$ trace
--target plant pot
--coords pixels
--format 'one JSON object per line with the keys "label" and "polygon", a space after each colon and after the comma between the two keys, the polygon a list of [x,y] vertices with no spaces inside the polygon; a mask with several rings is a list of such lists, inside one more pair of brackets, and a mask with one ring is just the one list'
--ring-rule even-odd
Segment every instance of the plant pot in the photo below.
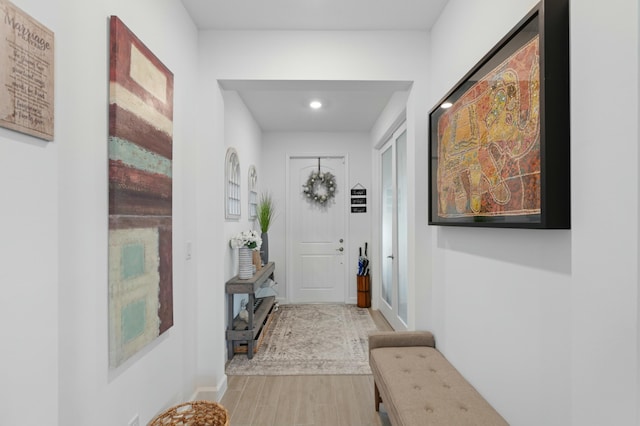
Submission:
{"label": "plant pot", "polygon": [[260,251],[262,262],[265,266],[268,262],[269,258],[268,235],[266,232],[265,232],[264,231],[261,235],[262,243]]}

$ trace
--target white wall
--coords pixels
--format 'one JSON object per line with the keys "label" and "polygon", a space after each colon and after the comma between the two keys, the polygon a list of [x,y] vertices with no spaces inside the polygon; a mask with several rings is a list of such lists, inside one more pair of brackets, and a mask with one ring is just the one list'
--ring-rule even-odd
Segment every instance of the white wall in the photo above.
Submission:
{"label": "white wall", "polygon": [[411,91],[396,91],[391,97],[370,131],[370,143],[372,150],[378,149],[383,144],[390,138],[391,134],[402,122],[406,120],[406,110],[409,97]]}
{"label": "white wall", "polygon": [[[228,280],[238,273],[238,252],[229,247],[229,239],[240,232],[251,229],[260,230],[257,221],[248,219],[248,172],[251,165],[255,166],[257,172],[259,188],[262,180],[264,171],[262,165],[262,131],[241,98],[236,91],[226,91],[222,92],[224,103],[224,139],[225,155],[228,148],[236,149],[240,164],[241,188],[241,218],[237,220],[228,219],[225,223],[226,246],[225,263],[225,276]],[[215,165],[225,167],[224,157],[216,161]],[[224,204],[221,207],[224,214]]]}
{"label": "white wall", "polygon": [[[143,425],[161,409],[191,397],[196,387],[196,318],[194,310],[197,294],[194,264],[185,260],[185,241],[194,239],[195,225],[194,171],[189,168],[195,156],[193,102],[197,89],[197,32],[179,0],[145,1],[104,0],[88,2],[61,0],[52,3],[63,12],[56,33],[56,73],[59,78],[56,95],[58,100],[56,142],[59,146],[59,181],[52,184],[59,202],[59,239],[53,253],[59,252],[59,369],[59,394],[51,393],[60,406],[59,425],[125,425],[137,412]],[[108,357],[107,287],[108,205],[107,195],[108,73],[109,65],[108,18],[116,14],[174,74],[173,198],[174,326],[153,343],[115,370],[109,370]],[[40,380],[28,382],[40,397],[49,398],[49,393],[40,393]],[[52,418],[32,424],[55,424]],[[42,175],[43,180],[56,178]]]}
{"label": "white wall", "polygon": [[[57,181],[60,141],[48,142],[15,132],[0,128],[0,165],[1,197],[0,224],[0,282],[2,289],[0,300],[0,338],[2,342],[0,359],[0,424],[46,424],[57,417],[58,371],[58,228],[58,188]],[[61,17],[55,4],[42,4],[37,0],[24,0],[13,2],[54,32],[60,28]],[[33,407],[34,400],[30,396],[36,388],[40,396],[37,411]],[[56,96],[56,110],[63,104],[62,97]],[[61,122],[56,116],[55,130],[58,135]],[[60,52],[55,51],[56,62],[61,59]],[[56,84],[61,79],[56,75]]]}
{"label": "white wall", "polygon": [[[429,228],[433,259],[432,322],[439,348],[513,425],[568,425],[637,424],[638,372],[638,239],[638,50],[638,6],[636,0],[619,0],[612,3],[571,2],[572,231]],[[429,103],[433,105],[537,2],[529,0],[495,0],[489,9],[484,1],[451,0],[432,31]],[[634,93],[634,97],[613,95],[617,103],[611,108],[611,94]]]}
{"label": "white wall", "polygon": [[[225,137],[224,142],[225,149],[234,148],[237,152],[240,163],[241,187],[241,218],[237,220],[226,220],[225,225],[225,238],[227,243],[224,257],[225,281],[238,274],[238,250],[229,248],[229,240],[240,232],[248,230],[256,230],[260,233],[259,224],[254,220],[248,220],[248,172],[251,165],[255,166],[258,178],[258,193],[260,193],[261,183],[267,170],[261,165],[265,162],[262,157],[262,131],[241,98],[236,91],[223,91],[225,115],[224,126]],[[234,316],[239,312],[240,300],[248,298],[240,294],[235,300]],[[219,165],[224,168],[224,157]]]}
{"label": "white wall", "polygon": [[[572,135],[572,217],[573,221],[572,242],[572,399],[574,424],[637,424],[638,420],[638,330],[637,326],[638,308],[638,152],[638,91],[639,17],[638,2],[634,0],[615,0],[605,5],[598,3],[589,5],[576,1],[571,1]],[[619,93],[613,108],[597,108],[609,101],[611,93]],[[594,76],[613,76],[605,86],[594,81]],[[605,362],[612,367],[606,371],[592,368]]]}
{"label": "white wall", "polygon": [[412,31],[401,32],[385,31],[204,31],[200,33],[200,52],[208,59],[201,70],[207,75],[218,79],[245,80],[394,80],[407,81],[424,79],[425,58],[415,53],[426,48],[427,37],[424,32]]}
{"label": "white wall", "polygon": [[[198,298],[194,303],[197,314],[197,375],[196,384],[200,392],[199,397],[220,399],[226,390],[226,376],[224,370],[227,357],[225,333],[227,308],[224,283],[238,273],[237,250],[232,250],[228,244],[231,237],[244,230],[253,229],[255,225],[247,219],[248,171],[250,165],[256,165],[259,183],[261,179],[260,155],[261,151],[261,130],[236,92],[222,90],[212,76],[217,61],[208,55],[201,55],[201,66],[198,77],[198,97],[193,98],[194,102],[201,102],[202,106],[195,116],[199,125],[195,126],[197,134],[197,154],[190,164],[196,175],[195,189],[197,201],[195,212],[198,232],[194,235],[194,260],[197,266],[196,283]],[[225,220],[224,187],[226,150],[232,146],[238,154],[241,169],[242,215],[240,220]],[[241,298],[236,298],[236,314]]]}
{"label": "white wall", "polygon": [[[292,132],[270,132],[264,134],[263,147],[263,169],[260,187],[271,192],[278,205],[278,216],[269,232],[270,259],[276,263],[275,277],[278,284],[279,299],[288,302],[286,272],[287,265],[286,256],[286,232],[287,214],[286,173],[289,156],[326,154],[345,155],[347,159],[347,188],[351,188],[359,183],[367,189],[367,213],[348,214],[349,234],[345,237],[346,243],[345,262],[347,262],[348,277],[348,303],[356,303],[357,291],[356,279],[358,247],[364,247],[364,242],[371,244],[371,190],[370,147],[368,134],[355,132],[339,133],[316,132],[312,133]],[[350,209],[348,194],[345,208]]]}

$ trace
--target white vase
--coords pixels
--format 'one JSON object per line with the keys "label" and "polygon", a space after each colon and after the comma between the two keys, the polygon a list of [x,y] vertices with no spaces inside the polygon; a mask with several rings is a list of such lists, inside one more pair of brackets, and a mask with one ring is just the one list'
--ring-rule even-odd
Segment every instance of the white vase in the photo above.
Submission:
{"label": "white vase", "polygon": [[246,247],[240,247],[239,250],[239,270],[238,277],[241,279],[247,279],[252,278],[253,274],[252,250]]}

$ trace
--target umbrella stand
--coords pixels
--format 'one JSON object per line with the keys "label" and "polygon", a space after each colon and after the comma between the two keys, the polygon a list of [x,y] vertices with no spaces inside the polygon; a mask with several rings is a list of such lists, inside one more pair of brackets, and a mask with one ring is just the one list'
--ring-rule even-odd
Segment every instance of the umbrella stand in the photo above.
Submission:
{"label": "umbrella stand", "polygon": [[365,242],[365,246],[364,257],[362,254],[362,247],[359,248],[358,270],[357,279],[357,306],[361,308],[367,308],[371,306],[371,294],[369,270],[368,249],[368,243]]}
{"label": "umbrella stand", "polygon": [[357,298],[357,306],[361,308],[367,308],[371,306],[370,278],[370,275],[358,275],[357,278],[357,287],[358,291]]}

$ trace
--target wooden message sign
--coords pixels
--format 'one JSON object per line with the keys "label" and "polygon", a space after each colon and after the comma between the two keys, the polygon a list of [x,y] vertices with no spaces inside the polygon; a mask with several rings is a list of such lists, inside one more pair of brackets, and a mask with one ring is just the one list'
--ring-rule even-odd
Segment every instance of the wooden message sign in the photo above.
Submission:
{"label": "wooden message sign", "polygon": [[0,0],[0,126],[51,141],[54,137],[54,33],[7,0]]}

